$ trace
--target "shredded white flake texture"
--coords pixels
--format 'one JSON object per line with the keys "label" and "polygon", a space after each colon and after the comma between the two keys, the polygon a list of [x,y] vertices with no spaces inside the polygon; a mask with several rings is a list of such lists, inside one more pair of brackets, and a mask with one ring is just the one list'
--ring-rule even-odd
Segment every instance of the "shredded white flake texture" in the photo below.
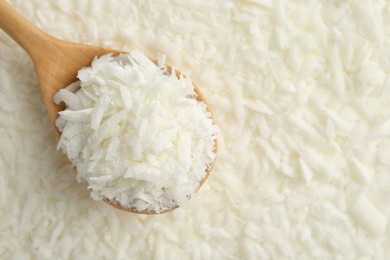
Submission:
{"label": "shredded white flake texture", "polygon": [[[125,208],[130,208],[135,210],[159,213],[182,205],[195,192],[206,175],[206,171],[215,160],[214,144],[216,129],[205,103],[196,99],[196,94],[191,79],[177,76],[174,70],[168,70],[161,61],[158,67],[138,50],[134,50],[128,54],[122,54],[115,57],[109,54],[94,59],[90,67],[82,68],[78,73],[78,81],[59,91],[54,97],[55,103],[65,102],[67,108],[59,114],[56,124],[61,134],[58,146],[68,157],[76,168],[78,181],[87,183],[91,193],[91,197],[97,200],[107,199]],[[80,86],[76,92],[72,92],[76,86]]]}
{"label": "shredded white flake texture", "polygon": [[[26,53],[0,30],[0,259],[290,259],[390,259],[390,25],[390,1],[380,0],[323,1],[319,0],[224,0],[206,1],[165,0],[143,1],[9,0],[19,11],[45,31],[64,40],[107,46],[119,50],[139,49],[149,57],[166,56],[166,62],[192,78],[199,86],[213,112],[218,131],[218,158],[212,173],[199,193],[188,201],[185,206],[161,215],[149,216],[127,213],[91,199],[88,190],[78,183],[73,170],[65,155],[56,149],[57,140],[44,107],[33,65]],[[112,152],[125,143],[114,138],[102,158],[113,161]],[[85,106],[70,92],[63,96],[73,108],[81,109]],[[87,109],[76,115],[62,115],[82,120],[93,112]],[[103,121],[96,117],[91,125],[100,129]],[[118,100],[127,109],[136,105]],[[119,95],[127,97],[126,90],[119,88]],[[79,86],[73,85],[70,90],[74,92]],[[182,153],[180,160],[189,160]],[[165,63],[162,57],[157,64]]]}

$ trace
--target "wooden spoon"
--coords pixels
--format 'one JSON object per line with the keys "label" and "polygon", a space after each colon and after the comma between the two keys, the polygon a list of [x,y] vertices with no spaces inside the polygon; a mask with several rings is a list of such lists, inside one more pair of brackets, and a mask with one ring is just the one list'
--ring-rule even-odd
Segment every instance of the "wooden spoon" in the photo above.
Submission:
{"label": "wooden spoon", "polygon": [[[83,67],[89,66],[94,58],[109,53],[117,55],[125,52],[99,46],[80,44],[64,41],[55,38],[44,32],[35,26],[20,14],[9,4],[4,0],[0,0],[0,27],[22,47],[24,48],[31,58],[34,64],[38,78],[43,99],[48,111],[50,119],[58,137],[60,137],[60,133],[55,126],[55,121],[58,117],[58,113],[65,108],[65,104],[55,105],[53,101],[53,96],[61,89],[76,81],[77,72]],[[153,211],[138,211],[133,208],[125,208],[113,201],[106,199],[104,201],[119,209],[136,213],[149,214],[157,214]],[[197,100],[202,101],[207,104],[205,99],[198,87],[194,83],[194,89],[197,94]],[[196,190],[197,192],[209,175],[213,165],[207,168],[205,177],[200,183]],[[217,152],[217,141],[215,140],[214,147],[214,151]],[[177,207],[175,207],[158,213],[167,212]],[[182,73],[175,71],[178,76]],[[211,113],[208,105],[207,110]]]}

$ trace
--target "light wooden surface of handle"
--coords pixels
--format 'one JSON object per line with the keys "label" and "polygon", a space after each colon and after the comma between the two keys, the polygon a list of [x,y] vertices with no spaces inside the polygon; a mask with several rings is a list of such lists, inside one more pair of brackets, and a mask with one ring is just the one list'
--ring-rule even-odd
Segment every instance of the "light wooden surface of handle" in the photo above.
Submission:
{"label": "light wooden surface of handle", "polygon": [[52,101],[54,94],[76,80],[77,73],[81,68],[89,65],[94,57],[108,53],[119,54],[119,51],[97,46],[93,46],[82,44],[78,44],[57,39],[39,29],[19,13],[5,0],[0,0],[0,27],[22,47],[25,49],[30,56],[34,64],[38,78],[44,102],[48,110],[49,116],[58,135],[59,134],[54,124],[55,121],[58,116],[58,112],[64,109],[63,105],[57,106]]}
{"label": "light wooden surface of handle", "polygon": [[55,39],[41,30],[34,25],[18,12],[5,0],[0,0],[0,27],[22,47],[29,53],[30,57],[34,60],[39,52],[42,52],[46,46],[48,41],[54,40]]}

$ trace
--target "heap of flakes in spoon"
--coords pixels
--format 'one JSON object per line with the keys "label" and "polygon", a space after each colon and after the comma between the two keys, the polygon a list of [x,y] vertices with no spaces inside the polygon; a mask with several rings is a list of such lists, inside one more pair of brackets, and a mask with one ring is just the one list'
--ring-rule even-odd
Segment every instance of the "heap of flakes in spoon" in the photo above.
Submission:
{"label": "heap of flakes in spoon", "polygon": [[78,81],[59,91],[54,97],[55,103],[65,102],[67,108],[59,114],[56,124],[61,134],[58,146],[69,158],[76,168],[78,181],[87,183],[92,198],[98,200],[108,200],[124,208],[142,211],[159,213],[182,205],[197,189],[215,159],[214,144],[216,136],[216,129],[205,103],[197,100],[192,81],[169,70],[164,65],[164,57],[160,57],[157,66],[137,49],[128,54],[124,54],[114,57],[108,54],[94,60],[90,67],[81,69],[78,73]]}

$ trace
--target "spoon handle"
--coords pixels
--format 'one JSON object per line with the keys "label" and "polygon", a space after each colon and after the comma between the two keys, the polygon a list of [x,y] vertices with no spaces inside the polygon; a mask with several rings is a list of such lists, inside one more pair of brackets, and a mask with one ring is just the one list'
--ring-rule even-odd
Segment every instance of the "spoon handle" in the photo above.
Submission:
{"label": "spoon handle", "polygon": [[45,42],[47,43],[52,37],[38,28],[29,21],[19,13],[5,0],[0,0],[0,28],[2,29],[22,47],[25,49],[32,59],[40,52],[44,52],[45,46]]}

